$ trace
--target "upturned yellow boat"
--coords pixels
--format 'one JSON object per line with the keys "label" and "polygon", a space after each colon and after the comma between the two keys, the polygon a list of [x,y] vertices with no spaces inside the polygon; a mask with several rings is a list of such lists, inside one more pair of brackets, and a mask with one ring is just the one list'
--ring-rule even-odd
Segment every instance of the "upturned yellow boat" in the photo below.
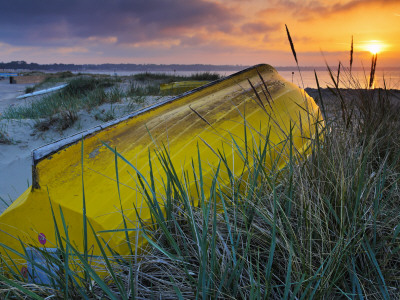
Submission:
{"label": "upturned yellow boat", "polygon": [[[290,134],[294,146],[299,153],[304,153],[314,135],[317,126],[324,126],[318,106],[305,92],[282,78],[273,67],[264,64],[255,66],[136,112],[123,118],[40,148],[33,151],[33,185],[8,207],[0,217],[0,243],[7,246],[0,249],[3,258],[12,258],[19,269],[26,272],[27,263],[5,247],[23,252],[21,242],[27,247],[36,246],[52,251],[57,247],[56,233],[50,203],[54,209],[54,217],[60,228],[60,234],[65,237],[60,212],[61,207],[67,227],[69,241],[83,253],[83,203],[85,203],[86,215],[98,235],[115,251],[121,254],[129,254],[125,233],[105,231],[124,228],[122,210],[129,228],[140,228],[137,213],[145,221],[150,221],[150,212],[137,177],[139,172],[145,186],[154,180],[154,195],[162,208],[164,203],[166,176],[160,161],[154,153],[166,149],[176,170],[188,174],[186,185],[193,198],[194,206],[198,203],[196,188],[198,178],[194,178],[192,168],[198,165],[198,156],[201,160],[204,186],[210,187],[217,167],[221,160],[220,153],[224,153],[224,158],[236,177],[242,175],[244,163],[236,149],[255,147],[269,136],[270,149],[266,165],[275,161],[280,169],[287,163],[286,150],[288,143],[283,143]],[[89,233],[87,246],[92,254],[100,254],[94,236]],[[144,242],[134,231],[129,231],[132,244],[140,248]],[[219,175],[221,182],[229,181],[228,174],[220,170]],[[115,149],[124,159],[118,157],[116,169],[116,155],[111,149]],[[150,178],[151,171],[155,178]]]}

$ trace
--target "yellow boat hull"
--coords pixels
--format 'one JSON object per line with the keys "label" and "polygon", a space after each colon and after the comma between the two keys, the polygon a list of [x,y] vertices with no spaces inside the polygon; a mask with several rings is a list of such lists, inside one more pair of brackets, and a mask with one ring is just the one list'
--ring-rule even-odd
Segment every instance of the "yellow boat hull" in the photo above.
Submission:
{"label": "yellow boat hull", "polygon": [[[20,240],[27,246],[32,245],[45,248],[57,248],[57,243],[54,222],[50,202],[53,206],[55,218],[60,228],[61,235],[65,237],[60,212],[61,207],[68,229],[69,240],[83,253],[83,198],[86,206],[86,216],[98,234],[112,249],[121,254],[129,254],[125,233],[103,231],[123,228],[122,209],[129,228],[139,228],[137,212],[143,220],[150,220],[150,212],[137,179],[138,171],[144,180],[151,183],[149,157],[155,184],[155,193],[162,208],[165,194],[163,185],[166,180],[163,168],[154,151],[166,149],[176,170],[189,173],[187,186],[196,206],[198,200],[196,189],[197,182],[193,175],[192,166],[198,166],[198,153],[201,161],[205,191],[209,190],[216,168],[220,161],[219,153],[224,153],[228,164],[237,176],[242,175],[244,163],[235,149],[255,146],[262,142],[268,133],[272,150],[266,164],[276,161],[278,153],[285,152],[283,141],[291,133],[294,147],[301,153],[305,151],[315,133],[316,123],[323,124],[318,106],[303,90],[284,80],[270,65],[258,65],[221,80],[216,81],[170,100],[157,104],[119,120],[33,151],[33,185],[16,200],[0,217],[0,243],[22,252]],[[25,261],[9,251],[5,255],[5,250],[0,248],[3,258],[10,256],[17,264],[18,268],[24,268]],[[101,254],[94,238],[89,229],[88,244],[91,254]],[[137,239],[136,232],[130,231],[131,244],[140,248],[143,242],[142,238]],[[263,77],[272,99],[265,101],[263,87],[259,74]],[[228,174],[221,169],[219,176],[220,182],[229,182]],[[116,155],[110,148],[114,149],[128,161],[131,166],[118,157],[118,168],[116,168]],[[288,161],[284,154],[278,162],[278,168],[282,168]],[[248,80],[252,82],[263,103],[256,97]],[[117,182],[116,169],[118,169],[119,192]],[[248,141],[243,137],[246,129]]]}

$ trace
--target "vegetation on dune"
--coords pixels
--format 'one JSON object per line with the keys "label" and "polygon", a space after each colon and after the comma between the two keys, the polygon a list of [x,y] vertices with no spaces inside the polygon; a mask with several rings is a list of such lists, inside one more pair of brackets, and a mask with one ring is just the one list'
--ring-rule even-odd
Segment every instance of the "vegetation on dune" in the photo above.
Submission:
{"label": "vegetation on dune", "polygon": [[[64,82],[65,81],[69,78],[71,78],[75,76],[72,72],[68,71],[64,71],[66,72],[60,72],[53,74],[46,74],[46,79],[41,82],[25,89],[25,93],[32,93],[32,92],[40,90],[58,83]],[[36,75],[38,74],[34,72],[30,72],[23,75]],[[41,75],[45,75],[45,73],[38,73]]]}
{"label": "vegetation on dune", "polygon": [[3,119],[33,119],[37,120],[37,128],[41,130],[47,130],[50,126],[55,124],[59,130],[63,130],[71,126],[78,118],[78,111],[82,109],[90,110],[102,104],[119,102],[123,96],[122,92],[117,87],[113,87],[109,92],[104,89],[111,87],[115,84],[115,80],[108,78],[81,77],[70,80],[68,86],[57,92],[45,96],[38,100],[22,106],[11,106],[5,110],[2,116]]}
{"label": "vegetation on dune", "polygon": [[129,89],[127,93],[128,96],[134,95],[138,96],[153,95],[159,95],[163,96],[179,94],[188,90],[184,89],[173,89],[161,92],[160,89],[160,84],[185,81],[202,81],[206,82],[217,80],[221,78],[220,74],[208,72],[197,73],[190,75],[186,76],[182,75],[174,75],[162,73],[151,73],[147,72],[143,73],[136,74],[130,77],[131,84]]}
{"label": "vegetation on dune", "polygon": [[156,82],[150,81],[143,83],[139,83],[135,81],[131,81],[130,84],[129,88],[127,91],[127,95],[132,97],[133,96],[137,96],[141,97],[148,96],[158,96],[160,93],[160,84]]}
{"label": "vegetation on dune", "polygon": [[168,83],[180,81],[195,80],[213,81],[221,78],[221,76],[217,73],[208,72],[196,73],[188,76],[167,74],[163,73],[152,73],[147,72],[143,73],[139,73],[132,76],[134,80],[141,81],[153,81],[155,80],[162,81],[162,83]]}
{"label": "vegetation on dune", "polygon": [[[207,200],[202,198],[205,188],[202,184],[201,165],[192,168],[198,179],[198,198],[202,199],[198,207],[192,207],[192,196],[187,193],[185,175],[169,163],[168,152],[153,153],[163,163],[167,180],[165,184],[165,214],[161,213],[157,203],[152,197],[152,183],[140,185],[149,205],[154,223],[150,226],[143,221],[141,233],[150,244],[141,254],[121,257],[97,238],[97,242],[103,252],[102,265],[108,276],[100,279],[90,264],[90,259],[100,259],[77,251],[68,239],[66,220],[56,226],[59,256],[53,257],[40,250],[49,264],[45,267],[35,264],[24,252],[19,255],[34,264],[37,270],[46,273],[52,280],[49,285],[27,284],[26,278],[13,270],[4,257],[0,277],[0,292],[4,296],[15,298],[28,296],[36,299],[53,295],[58,298],[162,299],[322,299],[386,299],[399,297],[400,289],[400,136],[400,101],[387,89],[357,89],[348,94],[339,88],[339,76],[330,71],[333,83],[328,100],[319,87],[317,99],[325,118],[326,126],[310,144],[310,156],[301,156],[293,150],[289,153],[288,163],[283,170],[267,169],[265,162],[268,139],[253,149],[246,149],[254,158],[253,163],[243,157],[249,175],[247,180],[231,176],[229,186],[219,180],[217,171]],[[125,224],[125,231],[136,230],[121,214],[121,220]],[[220,168],[231,174],[221,152]],[[96,235],[89,222],[83,238],[90,234]],[[128,239],[127,243],[134,248],[136,242]],[[118,157],[123,157],[113,149],[109,148]],[[289,134],[286,142],[290,144],[292,139]],[[233,146],[233,151],[244,152]],[[351,79],[348,84],[355,87]]]}
{"label": "vegetation on dune", "polygon": [[[71,126],[78,118],[78,111],[84,109],[89,111],[105,103],[116,103],[125,98],[130,98],[130,103],[127,108],[134,108],[136,104],[144,103],[144,97],[149,96],[163,96],[175,94],[178,91],[171,91],[167,93],[160,94],[160,84],[174,81],[193,80],[214,80],[220,78],[219,74],[204,72],[206,73],[198,73],[188,76],[178,76],[165,74],[143,73],[126,78],[130,83],[127,89],[122,89],[120,85],[122,81],[120,77],[89,75],[75,75],[70,72],[62,72],[48,77],[45,81],[32,87],[28,87],[26,92],[33,92],[57,83],[66,82],[68,83],[67,87],[57,92],[47,95],[26,105],[18,106],[12,106],[5,110],[1,117],[4,119],[34,119],[38,120],[37,127],[41,130],[46,130],[52,125],[57,124],[58,129],[63,130]],[[116,116],[111,110],[105,114],[101,114],[97,113],[97,118],[105,121],[110,120]]]}
{"label": "vegetation on dune", "polygon": [[2,123],[0,126],[0,144],[11,144],[13,143],[12,139],[8,136],[7,131],[5,128],[5,127]]}

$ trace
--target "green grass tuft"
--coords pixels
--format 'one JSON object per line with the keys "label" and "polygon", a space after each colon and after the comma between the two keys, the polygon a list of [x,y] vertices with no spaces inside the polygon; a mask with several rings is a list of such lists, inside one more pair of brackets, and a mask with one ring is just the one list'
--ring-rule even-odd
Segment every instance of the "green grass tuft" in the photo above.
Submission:
{"label": "green grass tuft", "polygon": [[175,75],[163,73],[151,73],[147,72],[145,73],[139,73],[132,76],[135,81],[147,82],[150,81],[159,81],[162,83],[169,83],[179,81],[201,80],[208,81],[212,81],[222,78],[218,73],[206,72],[201,72],[186,76],[182,75]]}
{"label": "green grass tuft", "polygon": [[105,103],[115,103],[121,101],[125,94],[116,84],[115,80],[110,78],[78,77],[71,80],[66,88],[54,93],[45,96],[28,104],[20,106],[10,106],[2,114],[2,119],[33,119],[37,120],[36,128],[43,131],[49,129],[51,125],[56,124],[58,129],[61,130],[71,127],[78,118],[78,112],[82,109],[90,110]]}

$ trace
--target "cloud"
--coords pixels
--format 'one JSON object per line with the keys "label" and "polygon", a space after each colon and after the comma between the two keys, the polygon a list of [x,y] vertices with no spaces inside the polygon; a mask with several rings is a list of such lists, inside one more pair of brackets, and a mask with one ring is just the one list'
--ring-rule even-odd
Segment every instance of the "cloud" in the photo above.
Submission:
{"label": "cloud", "polygon": [[[0,11],[0,51],[4,59],[15,60],[22,59],[43,62],[96,62],[175,62],[180,63],[185,62],[248,63],[267,59],[277,65],[278,53],[286,51],[282,57],[291,57],[285,30],[283,23],[288,23],[298,53],[314,49],[324,49],[339,50],[348,48],[346,42],[349,36],[354,34],[355,40],[379,39],[396,41],[399,0],[255,0],[88,0],[40,0],[36,1],[14,0],[2,3]],[[310,61],[312,57],[304,54]]]}
{"label": "cloud", "polygon": [[96,36],[89,36],[87,40],[91,42],[93,42],[105,44],[115,44],[118,40],[119,39],[115,36],[102,37]]}
{"label": "cloud", "polygon": [[58,47],[60,48],[56,48],[55,47],[54,52],[64,55],[66,54],[81,53],[88,53],[89,51],[89,49],[82,47]]}
{"label": "cloud", "polygon": [[204,33],[199,33],[194,35],[188,36],[186,36],[180,39],[180,45],[182,46],[197,47],[202,45],[207,44],[210,42],[210,38]]}
{"label": "cloud", "polygon": [[12,55],[18,53],[19,53],[25,50],[32,50],[32,47],[16,47],[9,44],[0,42],[0,51],[2,55],[2,57],[4,57],[8,55]]}
{"label": "cloud", "polygon": [[[368,9],[372,6],[378,7],[381,6],[386,6],[394,4],[396,5],[400,4],[398,0],[361,0],[339,1],[320,1],[316,0],[306,1],[282,0],[277,0],[273,7],[279,11],[285,10],[286,11],[290,11],[294,18],[303,21],[308,21],[313,19],[329,17],[336,15],[340,15],[345,12],[349,12],[360,9]],[[260,15],[264,16],[271,13],[271,9],[266,9],[259,12]]]}
{"label": "cloud", "polygon": [[248,34],[264,34],[273,31],[279,30],[281,27],[281,25],[279,24],[268,24],[261,22],[249,22],[251,23],[246,23],[243,25],[241,27],[242,32]]}
{"label": "cloud", "polygon": [[201,28],[213,31],[229,32],[233,30],[233,26],[239,15],[237,11],[225,5],[204,0],[154,0],[150,1],[140,0],[133,1],[123,0],[76,0],[64,1],[46,0],[36,1],[14,0],[3,3],[0,12],[0,41],[20,45],[38,45],[42,44],[57,45],[65,45],[65,43],[73,43],[77,40],[94,39],[98,42],[109,42],[126,43],[135,43],[162,39],[176,38],[191,31]]}

